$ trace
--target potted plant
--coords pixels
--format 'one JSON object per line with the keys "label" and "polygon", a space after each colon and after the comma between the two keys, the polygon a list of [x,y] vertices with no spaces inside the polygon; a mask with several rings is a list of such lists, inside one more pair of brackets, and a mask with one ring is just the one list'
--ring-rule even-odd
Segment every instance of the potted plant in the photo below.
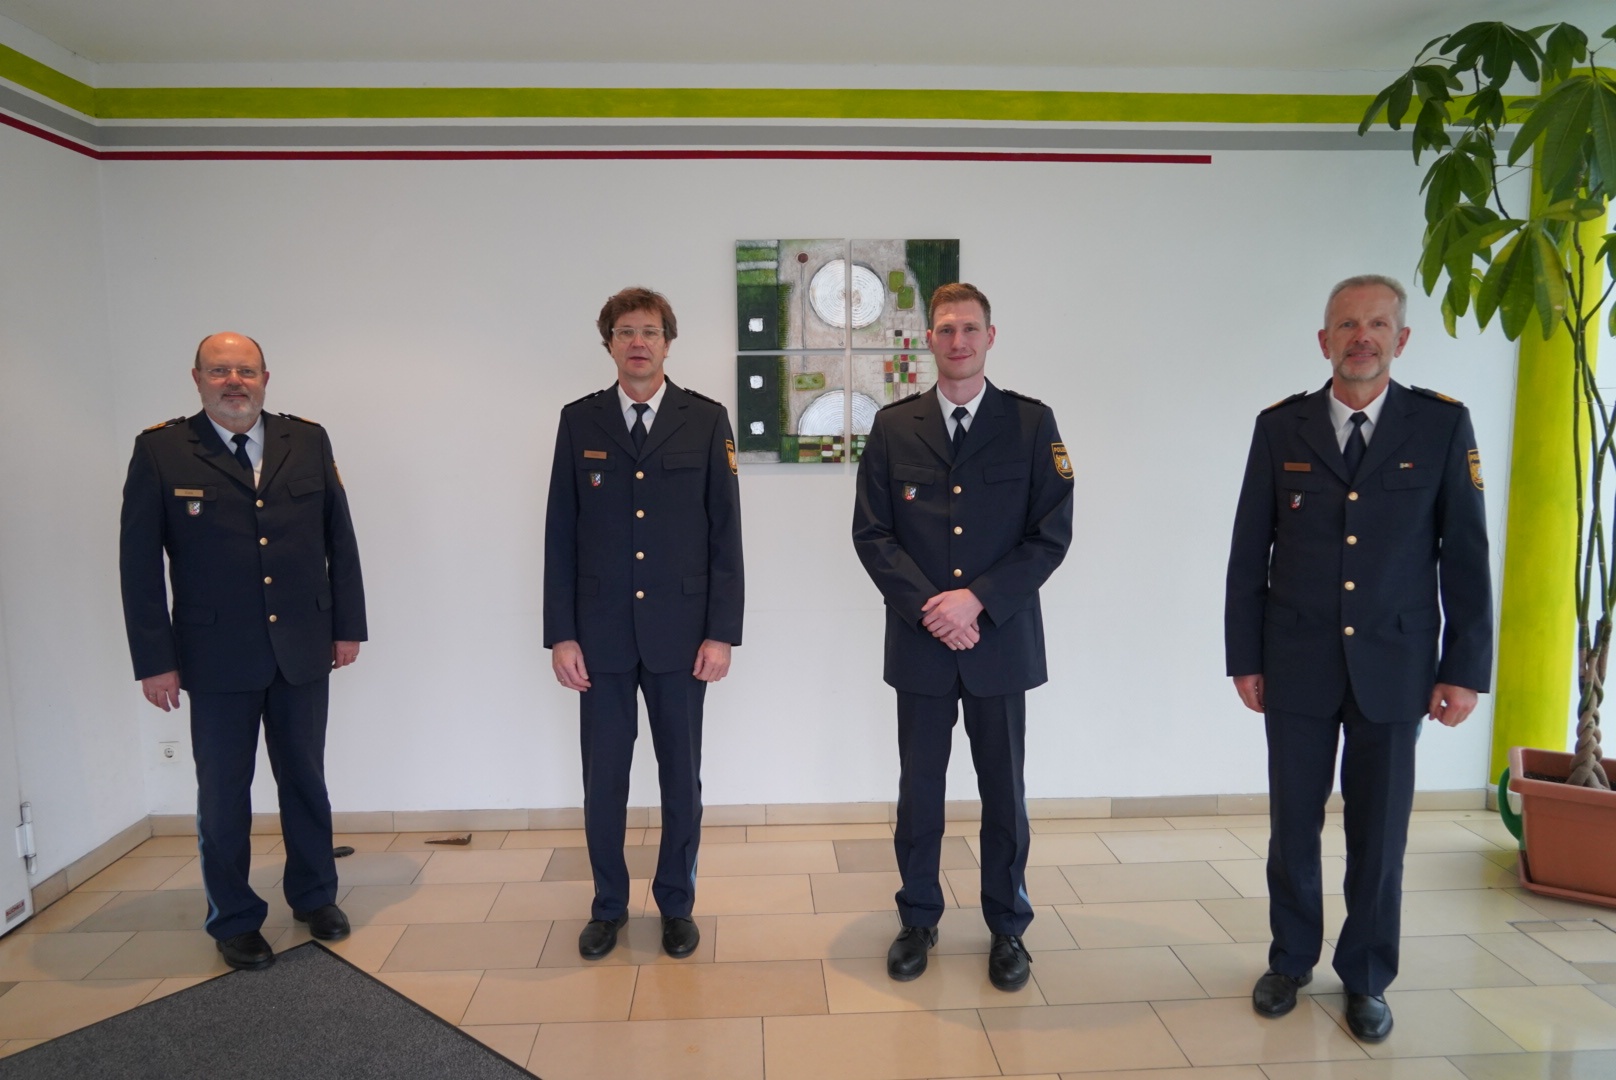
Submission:
{"label": "potted plant", "polygon": [[[1601,51],[1616,51],[1616,26],[1592,49],[1586,32],[1564,22],[1525,30],[1491,21],[1473,24],[1428,42],[1407,72],[1380,92],[1364,115],[1360,135],[1381,119],[1397,130],[1412,113],[1412,146],[1416,163],[1427,150],[1436,154],[1424,178],[1426,230],[1417,279],[1428,295],[1443,285],[1441,309],[1448,332],[1471,313],[1482,330],[1496,317],[1509,340],[1564,331],[1571,341],[1572,429],[1566,442],[1576,486],[1577,546],[1575,569],[1577,728],[1575,752],[1514,747],[1500,783],[1500,811],[1521,844],[1520,880],[1534,891],[1616,906],[1616,794],[1609,789],[1616,763],[1602,757],[1599,719],[1616,614],[1616,579],[1609,561],[1612,538],[1604,518],[1607,467],[1616,465],[1616,401],[1606,401],[1595,382],[1590,346],[1606,311],[1616,335],[1616,233],[1607,232],[1610,196],[1616,192],[1616,75],[1597,66]],[[1517,75],[1542,88],[1537,97],[1511,98],[1506,87]],[[1522,797],[1523,813],[1513,815],[1505,789]],[[1530,181],[1522,163],[1530,150],[1535,160]],[[1610,282],[1602,285],[1597,267],[1604,262]]]}

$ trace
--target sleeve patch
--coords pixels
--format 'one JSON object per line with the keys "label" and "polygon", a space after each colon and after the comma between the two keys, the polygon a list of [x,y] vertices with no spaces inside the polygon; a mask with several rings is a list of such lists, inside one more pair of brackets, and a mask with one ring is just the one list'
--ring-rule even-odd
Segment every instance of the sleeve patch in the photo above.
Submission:
{"label": "sleeve patch", "polygon": [[1471,481],[1477,490],[1484,490],[1481,459],[1479,449],[1470,449],[1467,456]]}
{"label": "sleeve patch", "polygon": [[1074,472],[1070,457],[1063,442],[1055,442],[1050,445],[1056,471],[1064,479],[1073,479]]}

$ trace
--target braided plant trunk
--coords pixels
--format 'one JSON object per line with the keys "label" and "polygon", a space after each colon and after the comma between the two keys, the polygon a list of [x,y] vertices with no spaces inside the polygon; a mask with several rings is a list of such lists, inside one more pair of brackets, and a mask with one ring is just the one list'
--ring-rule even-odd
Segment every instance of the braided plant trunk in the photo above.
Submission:
{"label": "braided plant trunk", "polygon": [[1567,785],[1591,787],[1609,790],[1611,785],[1602,764],[1600,709],[1604,695],[1604,683],[1612,638],[1611,616],[1607,615],[1599,621],[1593,648],[1583,649],[1579,658],[1579,685],[1580,697],[1576,743],[1572,770],[1566,780]]}

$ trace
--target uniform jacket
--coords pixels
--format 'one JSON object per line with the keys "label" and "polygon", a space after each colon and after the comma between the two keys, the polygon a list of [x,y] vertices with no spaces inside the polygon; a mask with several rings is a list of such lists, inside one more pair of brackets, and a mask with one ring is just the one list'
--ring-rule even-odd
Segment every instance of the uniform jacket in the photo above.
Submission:
{"label": "uniform jacket", "polygon": [[[898,690],[931,695],[947,694],[957,677],[973,696],[992,696],[1024,691],[1048,680],[1038,590],[1063,559],[1071,540],[1074,493],[1071,471],[1052,411],[1041,402],[997,389],[990,381],[956,461],[936,393],[930,390],[879,410],[859,465],[852,536],[859,558],[885,599],[886,614],[884,679]],[[968,587],[986,609],[978,618],[980,641],[970,650],[952,651],[922,626],[922,605],[937,593]]]}
{"label": "uniform jacket", "polygon": [[1349,477],[1328,412],[1329,387],[1283,401],[1258,416],[1236,514],[1226,584],[1225,632],[1228,675],[1263,674],[1265,702],[1276,710],[1319,716],[1334,714],[1349,684],[1361,711],[1372,722],[1415,721],[1425,713],[1434,682],[1484,691],[1490,686],[1492,662],[1491,589],[1480,463],[1468,410],[1457,402],[1392,382],[1356,477]]}
{"label": "uniform jacket", "polygon": [[658,674],[692,668],[703,639],[741,644],[744,584],[739,496],[732,430],[723,405],[675,386],[670,380],[641,452],[634,451],[615,385],[567,405],[561,413],[548,499],[544,578],[544,645],[577,639],[589,671],[624,672],[641,662]]}
{"label": "uniform jacket", "polygon": [[[285,414],[263,413],[265,448],[256,492],[250,470],[242,468],[203,412],[150,429],[137,437],[123,493],[120,545],[121,585],[127,633],[137,679],[179,670],[182,687],[193,692],[247,692],[268,687],[278,668],[292,685],[309,683],[330,673],[333,640],[360,641],[367,639],[365,604],[358,551],[347,500],[334,464],[329,437],[320,425]],[[167,551],[173,604],[171,617],[163,577],[163,553]]]}

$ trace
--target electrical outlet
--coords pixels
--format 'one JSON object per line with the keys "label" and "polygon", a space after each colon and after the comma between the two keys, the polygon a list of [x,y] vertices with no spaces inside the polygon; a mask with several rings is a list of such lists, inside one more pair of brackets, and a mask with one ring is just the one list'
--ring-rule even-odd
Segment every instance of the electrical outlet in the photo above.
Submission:
{"label": "electrical outlet", "polygon": [[165,763],[177,763],[180,759],[179,743],[175,741],[159,741],[159,747],[160,759]]}

